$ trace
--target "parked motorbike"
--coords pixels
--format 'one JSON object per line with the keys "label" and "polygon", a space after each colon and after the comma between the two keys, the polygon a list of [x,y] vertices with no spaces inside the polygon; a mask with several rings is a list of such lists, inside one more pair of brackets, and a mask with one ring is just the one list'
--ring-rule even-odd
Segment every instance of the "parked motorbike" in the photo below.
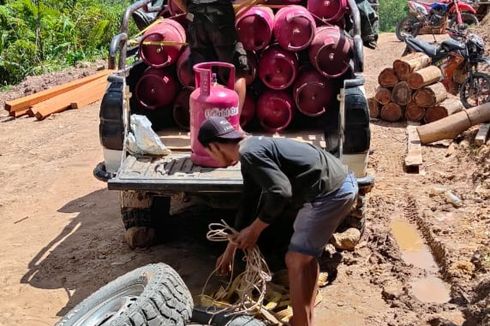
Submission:
{"label": "parked motorbike", "polygon": [[397,24],[396,29],[397,38],[403,42],[402,34],[408,34],[415,36],[424,31],[432,33],[442,33],[448,28],[456,28],[463,24],[469,26],[479,24],[475,9],[470,4],[457,0],[442,0],[441,2],[431,3],[426,3],[414,1],[408,1],[409,14]]}
{"label": "parked motorbike", "polygon": [[403,35],[406,44],[406,48],[403,55],[413,52],[421,52],[431,57],[433,64],[439,66],[443,73],[443,83],[448,91],[455,95],[459,94],[461,101],[466,108],[468,108],[490,102],[490,75],[479,72],[479,64],[490,65],[490,57],[484,56],[485,46],[483,39],[479,36],[473,33],[453,29],[448,31],[452,38],[443,41],[439,44],[433,44],[414,37],[410,35]]}

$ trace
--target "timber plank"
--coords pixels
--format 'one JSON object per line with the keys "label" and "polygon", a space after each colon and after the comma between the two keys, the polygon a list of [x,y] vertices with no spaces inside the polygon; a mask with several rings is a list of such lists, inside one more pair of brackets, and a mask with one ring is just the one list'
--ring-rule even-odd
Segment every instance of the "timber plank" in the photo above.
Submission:
{"label": "timber plank", "polygon": [[489,133],[490,129],[490,123],[486,123],[484,124],[480,124],[479,130],[476,136],[475,137],[475,144],[479,146],[483,145],[485,143]]}
{"label": "timber plank", "polygon": [[15,111],[19,111],[27,109],[31,106],[39,103],[54,97],[58,95],[76,88],[97,79],[102,78],[110,74],[113,70],[104,70],[89,76],[66,83],[61,85],[55,86],[49,89],[14,100],[5,102],[5,109],[10,112]]}
{"label": "timber plank", "polygon": [[420,167],[423,163],[422,154],[421,144],[419,136],[417,132],[416,128],[418,124],[412,124],[414,123],[408,125],[406,129],[407,133],[407,154],[405,158],[405,163],[406,171],[410,173],[419,173]]}

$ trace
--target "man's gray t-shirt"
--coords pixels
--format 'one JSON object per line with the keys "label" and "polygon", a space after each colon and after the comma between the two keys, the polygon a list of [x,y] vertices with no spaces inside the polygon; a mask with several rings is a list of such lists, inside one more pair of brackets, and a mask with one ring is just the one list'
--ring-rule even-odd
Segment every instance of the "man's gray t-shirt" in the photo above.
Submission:
{"label": "man's gray t-shirt", "polygon": [[284,212],[285,207],[289,204],[298,208],[320,195],[329,193],[339,188],[347,176],[347,169],[340,160],[322,149],[309,144],[287,139],[264,137],[249,137],[240,143],[240,161],[244,185],[242,202],[237,219],[236,227],[240,229],[249,224],[253,218],[258,217],[264,222],[270,224]]}

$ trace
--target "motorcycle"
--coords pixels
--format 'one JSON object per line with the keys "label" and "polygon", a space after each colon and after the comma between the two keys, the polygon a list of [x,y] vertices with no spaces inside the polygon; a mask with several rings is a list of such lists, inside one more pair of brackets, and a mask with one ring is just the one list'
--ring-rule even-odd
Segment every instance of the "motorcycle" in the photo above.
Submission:
{"label": "motorcycle", "polygon": [[469,108],[485,103],[490,102],[490,75],[479,72],[479,65],[482,64],[490,65],[490,57],[484,56],[485,46],[483,39],[479,36],[473,33],[453,29],[448,31],[452,38],[443,41],[439,44],[433,44],[416,38],[410,35],[403,35],[406,44],[406,48],[403,55],[413,52],[421,52],[426,54],[432,59],[432,63],[441,68],[443,75],[443,83],[448,91],[456,96],[459,92],[460,99],[465,108]]}
{"label": "motorcycle", "polygon": [[442,0],[441,2],[427,3],[408,0],[409,14],[396,25],[396,35],[399,40],[403,42],[402,34],[408,34],[415,36],[423,32],[427,33],[440,33],[444,31],[448,28],[455,28],[463,24],[468,26],[480,24],[476,15],[476,10],[470,4],[457,0]]}

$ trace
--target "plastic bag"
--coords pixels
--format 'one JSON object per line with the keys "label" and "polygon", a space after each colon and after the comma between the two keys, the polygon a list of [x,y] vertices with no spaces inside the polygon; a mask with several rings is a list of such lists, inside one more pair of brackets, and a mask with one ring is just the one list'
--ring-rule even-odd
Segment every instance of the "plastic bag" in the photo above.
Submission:
{"label": "plastic bag", "polygon": [[130,153],[137,156],[150,155],[162,156],[170,154],[171,152],[161,141],[158,135],[152,130],[151,123],[146,116],[132,114],[130,120],[131,133],[130,131],[127,138],[127,148]]}

